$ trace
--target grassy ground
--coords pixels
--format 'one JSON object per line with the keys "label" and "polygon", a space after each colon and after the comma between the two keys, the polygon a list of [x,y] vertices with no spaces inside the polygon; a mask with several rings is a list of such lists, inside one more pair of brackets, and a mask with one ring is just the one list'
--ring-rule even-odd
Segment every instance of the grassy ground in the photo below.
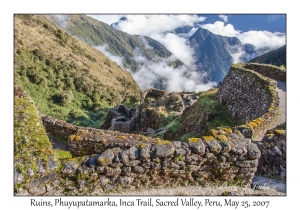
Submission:
{"label": "grassy ground", "polygon": [[209,117],[207,123],[207,127],[210,128],[224,126],[234,127],[240,124],[240,122],[236,119],[232,117],[229,111],[226,106],[220,104],[215,98],[217,91],[217,89],[211,89],[208,91],[200,93],[199,102],[204,106],[204,110],[208,113]]}
{"label": "grassy ground", "polygon": [[15,37],[15,62],[14,75],[15,83],[20,85],[34,101],[40,113],[47,115],[79,125],[99,128],[104,120],[109,108],[121,103],[134,104],[140,100],[140,90],[130,74],[119,67],[100,52],[67,33],[62,29],[58,27],[42,16],[32,15],[15,15],[14,35]]}

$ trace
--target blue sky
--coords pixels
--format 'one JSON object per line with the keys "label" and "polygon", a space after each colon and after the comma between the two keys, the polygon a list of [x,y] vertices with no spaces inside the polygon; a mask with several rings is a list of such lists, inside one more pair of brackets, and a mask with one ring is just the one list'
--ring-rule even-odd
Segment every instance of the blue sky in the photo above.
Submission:
{"label": "blue sky", "polygon": [[[272,32],[280,32],[285,33],[286,31],[286,15],[284,14],[225,14],[226,17],[227,15],[227,23],[233,24],[232,25],[236,28],[234,29],[242,31],[257,30],[266,30]],[[221,21],[219,15],[206,15],[204,14],[200,16],[202,16],[207,17],[204,23],[213,23],[217,21]]]}

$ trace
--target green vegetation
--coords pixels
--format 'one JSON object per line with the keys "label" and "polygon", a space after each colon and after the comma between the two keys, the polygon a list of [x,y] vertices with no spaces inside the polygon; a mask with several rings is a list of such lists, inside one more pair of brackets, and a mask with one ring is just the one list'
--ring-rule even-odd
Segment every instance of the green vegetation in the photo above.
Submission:
{"label": "green vegetation", "polygon": [[251,63],[257,63],[270,64],[278,66],[281,68],[285,69],[286,63],[286,45],[283,46],[277,49],[271,51],[260,56],[249,61]]}
{"label": "green vegetation", "polygon": [[181,119],[179,117],[177,118],[167,125],[166,128],[170,131],[175,134],[177,131],[180,125],[179,119]]}
{"label": "green vegetation", "polygon": [[58,159],[61,159],[72,158],[72,156],[70,152],[69,151],[61,150],[55,150],[57,154]]}
{"label": "green vegetation", "polygon": [[184,134],[181,138],[181,141],[184,142],[188,142],[189,139],[193,138],[194,140],[193,136],[194,138],[194,134],[190,133],[188,133]]}
{"label": "green vegetation", "polygon": [[233,127],[241,123],[236,119],[232,117],[227,107],[219,103],[215,98],[217,91],[217,89],[211,89],[207,91],[200,94],[199,100],[200,102],[203,106],[205,111],[208,113],[209,117],[207,123],[206,123],[208,132],[211,128],[225,126]]}
{"label": "green vegetation", "polygon": [[[47,165],[51,156],[55,159],[55,154],[53,150],[52,151],[52,146],[42,124],[37,111],[31,99],[27,97],[16,97],[15,95],[14,100],[14,171],[18,172],[23,175],[25,182],[19,184],[15,184],[15,189],[21,187],[30,182],[33,179],[28,176],[27,170],[32,170],[33,174],[38,174],[39,167],[37,163],[45,163],[47,167]],[[21,90],[15,87],[15,94],[22,94]]]}
{"label": "green vegetation", "polygon": [[[108,51],[117,56],[123,57],[123,64],[125,68],[129,68],[133,71],[137,71],[138,64],[133,58],[135,49],[139,49],[139,53],[144,57],[152,61],[156,61],[157,57],[164,58],[171,56],[171,52],[168,51],[163,45],[156,41],[150,38],[136,35],[131,35],[116,29],[112,27],[107,24],[85,15],[66,15],[65,18],[67,24],[61,24],[61,20],[58,19],[54,16],[50,16],[48,17],[58,24],[60,24],[71,34],[79,38],[88,44],[92,46],[107,46]],[[178,60],[170,64],[175,67],[184,64]],[[147,48],[146,44],[152,47],[151,48]]]}
{"label": "green vegetation", "polygon": [[140,98],[140,90],[139,88],[129,73],[121,69],[97,50],[93,48],[73,37],[58,27],[43,16],[33,15],[15,15],[15,83],[20,85],[34,101],[40,113],[73,123],[73,124],[98,128],[104,122],[108,109],[118,104],[125,102],[132,105],[138,102]]}

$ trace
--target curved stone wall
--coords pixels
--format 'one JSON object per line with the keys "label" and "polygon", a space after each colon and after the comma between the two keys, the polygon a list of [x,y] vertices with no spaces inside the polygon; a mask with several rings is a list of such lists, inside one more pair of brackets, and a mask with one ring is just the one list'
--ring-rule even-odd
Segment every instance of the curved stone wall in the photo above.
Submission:
{"label": "curved stone wall", "polygon": [[188,142],[172,141],[167,141],[157,138],[156,139],[139,135],[117,132],[113,131],[80,127],[58,121],[49,117],[44,116],[43,120],[46,130],[52,134],[61,136],[61,132],[74,133],[69,136],[68,140],[70,151],[75,158],[73,158],[65,162],[60,176],[64,178],[69,177],[68,181],[68,185],[75,186],[74,191],[80,194],[80,190],[94,188],[101,191],[107,191],[120,188],[135,188],[155,186],[171,186],[181,184],[205,185],[209,182],[238,183],[246,185],[250,184],[256,170],[257,165],[260,152],[256,145],[252,143],[250,139],[245,138],[238,130],[232,130],[227,127],[217,128],[211,131],[211,136],[204,136],[200,138],[189,138]]}
{"label": "curved stone wall", "polygon": [[145,99],[149,96],[160,96],[158,97],[164,96],[168,94],[166,91],[153,88],[151,88],[146,90],[142,93],[141,100],[141,104],[143,104]]}
{"label": "curved stone wall", "polygon": [[286,79],[286,70],[273,65],[264,64],[252,63],[246,63],[242,65],[244,68],[252,70],[259,73],[264,76],[277,80],[284,81],[285,83]]}
{"label": "curved stone wall", "polygon": [[[225,104],[231,112],[232,116],[237,118],[245,124],[238,128],[246,138],[256,139],[263,135],[272,125],[278,113],[279,100],[276,88],[277,83],[273,80],[263,76],[257,72],[259,68],[259,64],[242,64],[238,65],[233,65],[219,87],[217,95],[217,100],[221,103]],[[243,67],[251,68],[250,67],[255,66],[255,71]],[[262,65],[262,69],[266,66]]]}

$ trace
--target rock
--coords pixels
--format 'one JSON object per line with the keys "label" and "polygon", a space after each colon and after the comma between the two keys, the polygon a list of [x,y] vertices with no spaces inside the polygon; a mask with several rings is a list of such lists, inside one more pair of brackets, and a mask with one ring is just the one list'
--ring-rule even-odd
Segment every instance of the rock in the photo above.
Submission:
{"label": "rock", "polygon": [[115,178],[121,173],[121,169],[119,168],[106,168],[106,176],[109,177]]}
{"label": "rock", "polygon": [[196,165],[188,165],[187,167],[189,171],[195,171],[199,170],[200,167]]}
{"label": "rock", "polygon": [[75,161],[71,161],[71,162],[66,163],[62,172],[64,176],[68,176],[70,177],[74,175],[76,171],[76,170],[78,167],[77,163]]}
{"label": "rock", "polygon": [[139,166],[133,166],[133,172],[137,174],[142,174],[144,171],[143,167]]}
{"label": "rock", "polygon": [[130,185],[134,180],[134,178],[123,176],[121,176],[119,177],[117,182],[122,185],[125,186],[126,185]]}
{"label": "rock", "polygon": [[128,176],[129,176],[131,171],[131,167],[122,167],[121,171],[121,175]]}
{"label": "rock", "polygon": [[28,167],[27,172],[28,177],[33,177],[34,176],[34,172],[30,167],[29,169]]}
{"label": "rock", "polygon": [[18,192],[14,195],[19,196],[28,196],[29,195],[27,190],[23,189],[24,188],[20,188],[16,191]]}
{"label": "rock", "polygon": [[172,143],[176,149],[179,148],[181,148],[181,142],[179,141],[172,141]]}
{"label": "rock", "polygon": [[236,161],[236,165],[243,168],[249,168],[256,167],[258,164],[258,160],[245,160],[241,161]]}
{"label": "rock", "polygon": [[93,156],[92,154],[89,160],[89,165],[92,166],[96,166],[97,164],[97,160],[99,156],[99,154],[94,154]]}
{"label": "rock", "polygon": [[159,158],[166,157],[174,153],[175,149],[173,145],[174,144],[163,144],[159,145],[153,145],[152,148],[154,152],[153,154],[153,158]]}
{"label": "rock", "polygon": [[15,171],[14,174],[14,184],[20,184],[24,181],[24,177],[21,172],[17,171]]}
{"label": "rock", "polygon": [[230,151],[231,150],[231,146],[230,146],[229,142],[221,142],[223,141],[219,142],[219,143],[221,146],[222,147],[221,152],[226,153]]}
{"label": "rock", "polygon": [[218,161],[221,163],[225,163],[226,161],[226,157],[222,156],[218,156]]}
{"label": "rock", "polygon": [[197,154],[201,155],[205,154],[205,146],[201,139],[200,138],[196,139],[198,138],[191,138],[193,139],[189,139],[188,142],[189,146],[192,151],[193,152]]}
{"label": "rock", "polygon": [[129,162],[125,165],[128,166],[136,166],[137,165],[142,161],[138,160],[134,160]]}
{"label": "rock", "polygon": [[119,154],[120,160],[121,161],[125,164],[125,165],[129,163],[129,157],[126,151],[123,151],[123,152]]}
{"label": "rock", "polygon": [[39,179],[40,181],[40,183],[45,183],[43,184],[50,182],[52,182],[58,178],[58,175],[56,174],[51,174],[47,175]]}
{"label": "rock", "polygon": [[205,164],[207,165],[202,165],[201,167],[201,171],[211,171],[213,167],[211,166],[213,165],[209,165]]}
{"label": "rock", "polygon": [[39,163],[38,173],[43,174],[46,172],[46,171],[41,163],[40,165]]}
{"label": "rock", "polygon": [[99,174],[103,174],[105,172],[105,168],[107,167],[101,166],[96,166],[95,168],[96,172],[97,170]]}
{"label": "rock", "polygon": [[181,155],[185,155],[186,154],[186,150],[181,148],[175,150],[175,154],[176,156]]}
{"label": "rock", "polygon": [[40,186],[42,187],[37,187],[29,189],[28,191],[31,195],[35,195],[36,196],[41,195],[45,193],[46,193],[46,189],[45,186]]}
{"label": "rock", "polygon": [[222,148],[220,144],[219,144],[217,140],[213,139],[214,140],[204,140],[204,141],[206,144],[210,152],[212,152],[214,154],[219,154]]}
{"label": "rock", "polygon": [[52,156],[49,157],[49,158],[47,167],[49,171],[52,171],[58,168],[58,167],[55,161],[54,161]]}
{"label": "rock", "polygon": [[230,163],[224,162],[226,163],[217,163],[213,164],[214,168],[221,169],[225,168],[229,168],[230,167]]}
{"label": "rock", "polygon": [[99,176],[99,182],[101,186],[105,186],[106,184],[110,183],[110,179],[105,176],[101,175],[103,176]]}
{"label": "rock", "polygon": [[256,171],[258,169],[255,167],[251,168],[240,168],[239,172],[242,173],[252,173]]}
{"label": "rock", "polygon": [[238,160],[239,156],[237,155],[231,155],[228,159],[229,162],[234,162]]}
{"label": "rock", "polygon": [[248,158],[253,160],[254,159],[259,159],[259,158],[261,155],[261,153],[257,146],[258,145],[256,145],[252,143],[249,145],[248,152]]}
{"label": "rock", "polygon": [[149,158],[150,158],[150,151],[151,145],[149,144],[144,144],[140,149],[140,155],[141,159],[145,160]]}
{"label": "rock", "polygon": [[245,153],[240,155],[239,156],[238,160],[248,160],[248,155],[249,154]]}
{"label": "rock", "polygon": [[112,153],[113,153],[115,157],[118,157],[121,152],[122,154],[122,149],[119,147],[115,147],[110,149]]}
{"label": "rock", "polygon": [[130,160],[134,160],[139,159],[139,147],[135,146],[131,147],[130,146],[129,152],[129,156]]}
{"label": "rock", "polygon": [[231,146],[231,152],[234,154],[240,155],[247,152],[247,143],[244,141],[243,141],[236,139],[231,139],[230,138],[229,143]]}
{"label": "rock", "polygon": [[176,169],[180,169],[180,166],[177,164],[173,162],[171,162],[170,167]]}
{"label": "rock", "polygon": [[123,163],[112,163],[111,166],[113,168],[119,168],[123,166]]}
{"label": "rock", "polygon": [[192,174],[194,176],[200,177],[207,178],[212,175],[212,172],[210,171],[204,171],[200,170],[202,171],[198,170],[200,171],[193,171]]}
{"label": "rock", "polygon": [[273,149],[274,152],[281,156],[282,156],[282,152],[280,150],[276,145]]}
{"label": "rock", "polygon": [[272,156],[275,156],[276,154],[270,149],[266,151]]}
{"label": "rock", "polygon": [[113,159],[114,159],[114,155],[112,151],[110,150],[112,149],[109,149],[105,151],[101,154],[99,156],[97,159],[97,164],[100,166],[106,166],[111,164]]}

